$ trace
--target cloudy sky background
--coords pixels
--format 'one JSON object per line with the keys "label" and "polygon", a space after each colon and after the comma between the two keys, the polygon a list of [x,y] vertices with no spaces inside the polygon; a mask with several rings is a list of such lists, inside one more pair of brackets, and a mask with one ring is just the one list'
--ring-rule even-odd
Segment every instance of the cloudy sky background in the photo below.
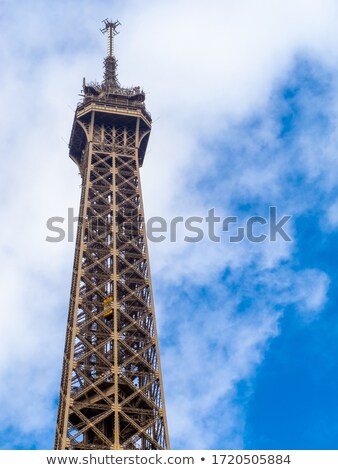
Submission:
{"label": "cloudy sky background", "polygon": [[292,214],[288,230],[294,242],[229,244],[225,235],[219,244],[207,240],[194,244],[181,241],[149,244],[170,434],[173,448],[328,449],[337,447],[338,431],[337,251],[338,243],[338,4],[333,0],[217,0],[107,1],[0,1],[0,97],[1,101],[0,244],[1,327],[0,360],[0,449],[52,449],[55,424],[74,247],[74,243],[46,243],[46,220],[53,216],[66,217],[69,206],[78,209],[81,183],[76,166],[68,157],[68,140],[83,78],[101,81],[106,44],[99,30],[101,20],[109,16],[122,22],[116,42],[120,81],[124,86],[141,85],[147,93],[147,105],[153,117],[153,129],[142,173],[146,217],[205,216],[211,207],[221,217],[236,215],[243,221],[252,215],[268,216],[270,206],[277,206],[279,215]]}

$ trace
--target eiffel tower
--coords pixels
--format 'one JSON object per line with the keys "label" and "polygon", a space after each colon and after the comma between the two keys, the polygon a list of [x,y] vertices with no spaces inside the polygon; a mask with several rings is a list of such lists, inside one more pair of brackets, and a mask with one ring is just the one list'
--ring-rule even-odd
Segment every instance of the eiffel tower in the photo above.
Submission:
{"label": "eiffel tower", "polygon": [[114,55],[114,38],[120,23],[107,20],[101,32],[108,33],[108,54],[104,61],[104,79],[102,83],[83,83],[83,99],[76,109],[70,140],[70,156],[78,166],[82,179],[82,192],[72,280],[55,441],[55,449],[81,450],[86,449],[123,449],[160,450],[169,448],[169,442],[150,272],[139,169],[143,162],[151,128],[151,117],[145,106],[145,94],[139,87],[122,88],[117,78],[117,61]]}

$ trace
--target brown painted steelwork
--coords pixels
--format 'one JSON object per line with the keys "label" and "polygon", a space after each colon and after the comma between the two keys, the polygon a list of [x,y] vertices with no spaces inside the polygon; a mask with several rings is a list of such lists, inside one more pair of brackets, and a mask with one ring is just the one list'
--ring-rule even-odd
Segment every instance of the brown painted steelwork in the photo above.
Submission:
{"label": "brown painted steelwork", "polygon": [[[70,142],[70,156],[79,166],[83,181],[70,301],[55,443],[55,449],[169,449],[169,443],[149,264],[139,169],[143,161],[151,127],[151,117],[144,107],[145,94],[138,88],[122,89],[117,80],[115,58],[111,55],[105,59],[105,78],[102,84],[84,84],[83,102],[77,107]],[[109,51],[113,50],[112,42],[117,24],[105,20],[105,30],[109,32]]]}

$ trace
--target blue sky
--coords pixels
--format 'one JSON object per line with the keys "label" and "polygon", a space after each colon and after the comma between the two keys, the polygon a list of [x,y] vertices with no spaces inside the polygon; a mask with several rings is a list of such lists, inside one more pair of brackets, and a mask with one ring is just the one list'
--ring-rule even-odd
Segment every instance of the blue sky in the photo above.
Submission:
{"label": "blue sky", "polygon": [[237,215],[242,222],[251,216],[268,216],[270,206],[276,206],[279,214],[293,216],[287,227],[293,242],[229,243],[223,233],[221,242],[185,243],[180,235],[177,242],[149,243],[170,436],[172,448],[249,449],[336,449],[338,435],[337,376],[338,360],[337,322],[338,178],[338,6],[331,0],[307,2],[303,0],[215,1],[212,11],[200,0],[149,1],[142,6],[133,1],[84,1],[80,10],[76,1],[61,1],[48,7],[38,0],[10,2],[0,1],[1,53],[0,95],[4,112],[1,128],[0,216],[3,223],[0,244],[3,341],[0,356],[0,449],[52,449],[74,246],[70,243],[47,244],[46,219],[53,216],[66,216],[68,207],[78,208],[80,180],[74,163],[67,157],[67,143],[83,77],[101,80],[106,40],[99,34],[100,21],[108,16],[122,22],[116,46],[122,85],[143,85],[154,124],[142,174],[146,217],[205,216],[211,207],[221,217]]}

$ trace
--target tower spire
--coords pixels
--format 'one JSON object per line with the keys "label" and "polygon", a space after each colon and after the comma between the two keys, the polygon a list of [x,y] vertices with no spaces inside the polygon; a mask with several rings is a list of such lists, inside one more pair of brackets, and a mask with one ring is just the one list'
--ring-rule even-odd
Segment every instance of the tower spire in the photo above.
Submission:
{"label": "tower spire", "polygon": [[102,34],[108,33],[108,45],[107,56],[104,60],[104,84],[107,86],[120,87],[117,77],[117,61],[114,55],[114,37],[118,34],[117,27],[122,24],[117,20],[114,22],[111,20],[106,19],[103,20],[104,26],[101,30]]}

